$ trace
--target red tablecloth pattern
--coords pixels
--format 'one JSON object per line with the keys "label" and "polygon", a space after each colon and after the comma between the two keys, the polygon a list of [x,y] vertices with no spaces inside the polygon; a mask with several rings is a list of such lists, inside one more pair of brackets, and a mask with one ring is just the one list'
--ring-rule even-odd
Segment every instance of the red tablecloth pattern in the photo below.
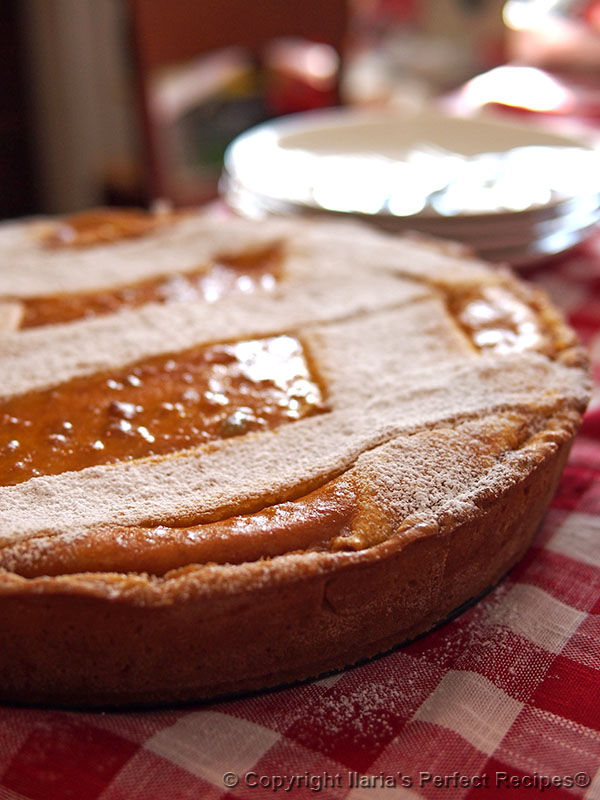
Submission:
{"label": "red tablecloth pattern", "polygon": [[[457,797],[519,798],[547,792],[554,798],[600,798],[600,394],[597,390],[546,521],[527,556],[494,591],[451,622],[406,647],[354,669],[294,687],[224,702],[147,712],[79,713],[5,707],[0,710],[0,800],[186,800],[283,796],[339,798],[354,800]],[[600,385],[600,239],[599,235],[565,257],[529,272],[526,277],[544,286],[558,302],[591,350],[597,389]]]}

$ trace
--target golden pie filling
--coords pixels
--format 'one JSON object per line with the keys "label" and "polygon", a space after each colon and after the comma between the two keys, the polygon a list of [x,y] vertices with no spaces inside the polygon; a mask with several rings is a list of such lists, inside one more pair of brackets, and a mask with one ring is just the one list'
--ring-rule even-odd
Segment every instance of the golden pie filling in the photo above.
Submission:
{"label": "golden pie filling", "polygon": [[270,506],[255,514],[238,516],[212,523],[177,527],[166,525],[98,528],[92,537],[81,537],[75,540],[68,535],[43,536],[0,549],[0,566],[27,578],[91,572],[141,572],[161,576],[172,570],[194,564],[240,564],[294,552],[329,549],[332,536],[342,537],[350,533],[354,510],[353,498],[333,482],[296,501]]}
{"label": "golden pie filling", "polygon": [[21,299],[22,313],[20,327],[24,329],[100,316],[138,307],[150,303],[195,302],[199,301],[214,302],[226,294],[250,293],[259,289],[272,290],[280,276],[281,254],[278,248],[271,247],[243,255],[222,255],[213,262],[196,270],[164,275],[109,289],[86,292],[68,293]]}
{"label": "golden pie filling", "polygon": [[500,285],[493,285],[455,294],[448,296],[448,304],[450,312],[478,350],[505,353],[534,350],[551,355],[554,343],[549,330],[544,328],[535,309],[517,299],[512,292]]}
{"label": "golden pie filling", "polygon": [[64,217],[59,221],[44,226],[40,233],[40,240],[43,246],[49,249],[70,249],[90,247],[101,244],[111,243],[122,240],[140,238],[172,223],[179,215],[171,212],[157,213],[148,212],[140,209],[123,209],[100,208],[74,214]]}
{"label": "golden pie filling", "polygon": [[178,354],[148,358],[120,370],[77,378],[58,386],[8,399],[0,403],[0,485],[13,485],[39,475],[51,475],[98,465],[173,453],[215,440],[273,428],[325,410],[320,387],[311,376],[300,341],[290,336],[278,337],[199,347]]}

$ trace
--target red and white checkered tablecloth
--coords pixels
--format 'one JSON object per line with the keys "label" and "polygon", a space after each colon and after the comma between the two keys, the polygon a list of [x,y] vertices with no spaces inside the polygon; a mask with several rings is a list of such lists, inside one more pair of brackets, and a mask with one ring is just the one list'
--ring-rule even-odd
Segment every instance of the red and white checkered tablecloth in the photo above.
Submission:
{"label": "red and white checkered tablecloth", "polygon": [[219,703],[131,713],[78,713],[6,707],[0,709],[0,800],[210,800],[214,798],[321,797],[354,800],[457,797],[521,798],[548,792],[554,798],[600,798],[600,235],[561,260],[529,273],[528,277],[544,286],[564,309],[592,352],[597,390],[556,497],[533,547],[522,561],[496,589],[456,619],[406,647],[352,670],[298,686]]}

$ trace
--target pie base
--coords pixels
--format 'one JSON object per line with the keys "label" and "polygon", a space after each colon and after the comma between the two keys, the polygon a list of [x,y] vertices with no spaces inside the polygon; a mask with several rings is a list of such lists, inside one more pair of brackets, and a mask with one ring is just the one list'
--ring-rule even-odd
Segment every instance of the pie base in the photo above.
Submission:
{"label": "pie base", "polygon": [[[341,564],[320,575],[300,569],[273,570],[261,586],[231,594],[226,587],[196,598],[192,573],[188,579],[188,598],[180,586],[179,597],[160,605],[131,602],[136,593],[113,600],[110,577],[91,576],[87,585],[65,577],[60,586],[46,587],[42,578],[3,595],[2,674],[0,701],[30,705],[48,703],[65,707],[94,707],[151,706],[237,694],[292,683],[350,666],[416,638],[493,585],[520,560],[531,543],[556,487],[570,450],[571,438],[565,433],[550,455],[547,447],[539,447],[536,465],[526,477],[486,504],[478,518],[458,523],[449,533],[415,538],[407,544],[394,538],[361,553],[354,563]],[[251,564],[245,579],[254,584]]]}

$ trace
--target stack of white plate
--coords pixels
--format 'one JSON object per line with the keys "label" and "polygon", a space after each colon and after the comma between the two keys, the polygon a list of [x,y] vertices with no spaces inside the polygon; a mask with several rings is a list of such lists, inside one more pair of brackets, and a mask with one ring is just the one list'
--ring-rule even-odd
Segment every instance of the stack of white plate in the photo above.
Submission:
{"label": "stack of white plate", "polygon": [[338,109],[290,116],[265,123],[239,136],[226,152],[222,186],[228,204],[241,213],[255,218],[270,214],[313,214],[358,218],[389,231],[411,230],[462,242],[486,258],[524,266],[567,249],[583,240],[600,219],[600,153],[578,140],[488,118],[456,118],[428,108],[408,113],[360,112]]}

